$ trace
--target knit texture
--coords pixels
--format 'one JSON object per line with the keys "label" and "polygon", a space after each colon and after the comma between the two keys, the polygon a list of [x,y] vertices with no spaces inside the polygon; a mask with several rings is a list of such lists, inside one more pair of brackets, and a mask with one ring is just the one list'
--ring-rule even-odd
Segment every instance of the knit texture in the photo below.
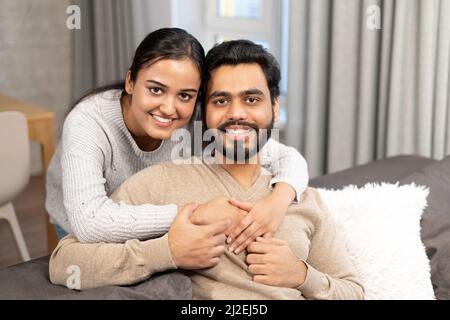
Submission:
{"label": "knit texture", "polygon": [[[363,289],[342,240],[337,233],[331,216],[316,190],[307,187],[298,204],[291,205],[282,223],[274,236],[287,242],[296,257],[306,262],[308,269],[305,282],[299,288],[283,288],[264,285],[253,281],[246,262],[246,252],[236,255],[227,251],[222,255],[218,265],[211,268],[185,272],[192,278],[194,299],[363,299]],[[175,268],[170,252],[167,235],[157,239],[138,242],[133,239],[125,244],[81,244],[70,236],[61,242],[53,253],[50,262],[50,278],[53,283],[65,285],[68,276],[65,271],[69,265],[79,265],[81,272],[81,289],[91,288],[106,285],[126,285],[151,277],[154,273]],[[255,201],[269,194],[268,184],[270,177],[263,175],[248,189],[242,188],[227,171],[218,165],[185,165],[165,163],[144,170],[130,178],[112,195],[114,200],[132,204],[173,202],[180,205],[195,201],[202,203],[217,197],[231,196],[243,201]]]}
{"label": "knit texture", "polygon": [[[46,209],[53,221],[63,227],[67,232],[72,233],[81,241],[86,243],[101,242],[124,242],[131,239],[147,239],[165,234],[177,213],[177,208],[173,202],[137,205],[117,204],[110,199],[111,194],[125,180],[137,172],[150,166],[171,160],[171,153],[177,142],[169,140],[163,141],[158,149],[150,152],[140,150],[127,128],[124,121],[120,103],[121,90],[110,90],[85,99],[74,108],[65,120],[62,139],[49,166],[47,177],[47,187]],[[299,197],[308,183],[308,173],[305,159],[293,148],[286,147],[271,138],[260,153],[262,165],[268,169],[273,176],[271,185],[281,181],[286,182],[294,188]]]}

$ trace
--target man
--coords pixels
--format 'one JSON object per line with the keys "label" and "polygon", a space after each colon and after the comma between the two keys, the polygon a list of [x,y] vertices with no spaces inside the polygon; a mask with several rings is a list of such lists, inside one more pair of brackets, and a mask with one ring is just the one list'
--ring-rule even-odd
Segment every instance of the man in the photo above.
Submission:
{"label": "man", "polygon": [[[62,240],[52,255],[50,263],[50,280],[56,284],[66,284],[67,276],[66,269],[72,265],[78,266],[80,271],[81,288],[90,288],[109,284],[122,285],[135,283],[148,278],[155,273],[177,268],[191,276],[195,299],[363,299],[363,289],[343,244],[336,232],[332,219],[317,191],[308,187],[301,197],[299,203],[291,206],[274,237],[259,238],[247,247],[247,251],[236,254],[226,250],[226,234],[231,221],[218,216],[215,223],[202,226],[191,223],[189,213],[180,213],[173,222],[168,234],[160,238],[144,241],[132,240],[122,244],[80,244],[72,236]],[[226,42],[213,48],[207,55],[208,77],[205,99],[204,120],[207,128],[215,130],[215,163],[188,164],[184,165],[168,163],[147,168],[125,181],[113,195],[114,200],[133,204],[152,203],[156,204],[169,202],[181,205],[192,202],[205,202],[215,198],[226,203],[221,197],[232,197],[241,201],[241,207],[269,194],[268,182],[269,176],[262,174],[258,153],[261,147],[259,138],[264,129],[271,129],[279,114],[278,96],[280,75],[278,65],[273,57],[260,46],[248,41],[241,40]],[[210,235],[208,243],[200,246],[197,241],[201,232],[206,232]],[[232,163],[225,161],[227,157],[237,161],[235,154],[244,154],[245,163]]]}

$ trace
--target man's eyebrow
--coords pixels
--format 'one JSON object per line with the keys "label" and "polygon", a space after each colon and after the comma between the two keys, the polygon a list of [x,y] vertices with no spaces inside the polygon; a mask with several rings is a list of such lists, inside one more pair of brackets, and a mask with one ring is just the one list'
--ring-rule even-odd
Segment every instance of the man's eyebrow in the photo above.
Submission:
{"label": "man's eyebrow", "polygon": [[264,93],[260,90],[256,88],[251,88],[246,90],[245,90],[239,93],[240,96],[253,95],[264,95]]}
{"label": "man's eyebrow", "polygon": [[208,98],[209,99],[217,97],[228,97],[232,95],[228,92],[224,91],[215,91],[209,95]]}
{"label": "man's eyebrow", "polygon": [[[162,83],[155,80],[150,79],[145,82],[153,83],[160,86],[164,88],[167,88],[168,86]],[[187,89],[182,89],[179,91],[188,92],[192,92],[197,93],[198,91],[197,89],[191,88],[185,88]]]}

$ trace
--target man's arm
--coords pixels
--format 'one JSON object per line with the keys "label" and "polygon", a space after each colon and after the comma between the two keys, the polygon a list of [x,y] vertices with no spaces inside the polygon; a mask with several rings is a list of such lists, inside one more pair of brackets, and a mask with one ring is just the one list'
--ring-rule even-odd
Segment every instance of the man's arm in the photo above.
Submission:
{"label": "man's arm", "polygon": [[336,231],[336,227],[334,221],[325,204],[316,190],[312,190],[314,195],[315,199],[321,219],[311,240],[311,245],[309,255],[306,262],[307,270],[305,281],[298,288],[307,299],[346,299],[351,300],[364,299],[364,289],[344,243],[343,239]]}
{"label": "man's arm", "polygon": [[[128,240],[124,244],[102,243],[84,244],[79,242],[71,235],[61,240],[52,254],[50,259],[49,272],[50,279],[53,284],[64,285],[74,289],[86,289],[109,285],[128,285],[145,280],[155,273],[177,268],[172,259],[167,234],[160,238],[146,241]],[[73,278],[79,275],[79,279]],[[76,285],[71,284],[73,280]]]}
{"label": "man's arm", "polygon": [[215,266],[219,263],[219,259],[225,250],[225,237],[224,233],[229,227],[231,220],[225,219],[209,225],[194,225],[189,219],[197,205],[189,204],[182,208],[170,228],[169,233],[160,238],[144,241],[130,240],[123,244],[103,243],[86,244],[78,242],[72,235],[62,239],[52,254],[49,269],[51,283],[68,286],[73,289],[85,289],[108,285],[130,285],[144,280],[150,277],[155,273],[177,268],[184,269],[201,269]]}

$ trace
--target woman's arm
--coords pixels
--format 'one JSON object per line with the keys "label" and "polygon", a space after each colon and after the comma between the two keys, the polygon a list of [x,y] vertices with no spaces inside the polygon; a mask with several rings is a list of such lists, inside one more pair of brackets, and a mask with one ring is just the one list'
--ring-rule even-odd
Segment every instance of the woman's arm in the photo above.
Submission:
{"label": "woman's arm", "polygon": [[106,183],[104,176],[104,164],[108,146],[108,137],[93,119],[80,113],[69,115],[64,126],[62,141],[63,154],[61,160],[63,194],[64,204],[72,230],[77,239],[84,243],[105,242],[124,242],[131,239],[146,239],[160,236],[166,233],[178,211],[176,205],[164,205],[158,206],[149,204],[133,205],[115,203],[107,194],[105,187]]}
{"label": "woman's arm", "polygon": [[306,161],[304,158],[295,148],[286,146],[273,139],[269,139],[265,146],[261,149],[261,163],[263,167],[267,168],[272,175],[271,186],[275,186],[279,182],[284,182],[293,188],[295,192],[296,198],[298,200],[308,184],[309,180],[308,169]]}
{"label": "woman's arm", "polygon": [[244,203],[232,199],[231,203],[237,206],[241,209],[249,212],[248,215],[232,228],[228,241],[231,250],[238,254],[242,251],[259,236],[266,235],[273,235],[279,227],[290,204],[296,199],[298,200],[308,184],[308,173],[307,164],[304,158],[294,148],[283,145],[273,139],[269,139],[267,143],[261,151],[261,165],[269,170],[273,177],[270,183],[273,190],[270,195],[254,203]]}

